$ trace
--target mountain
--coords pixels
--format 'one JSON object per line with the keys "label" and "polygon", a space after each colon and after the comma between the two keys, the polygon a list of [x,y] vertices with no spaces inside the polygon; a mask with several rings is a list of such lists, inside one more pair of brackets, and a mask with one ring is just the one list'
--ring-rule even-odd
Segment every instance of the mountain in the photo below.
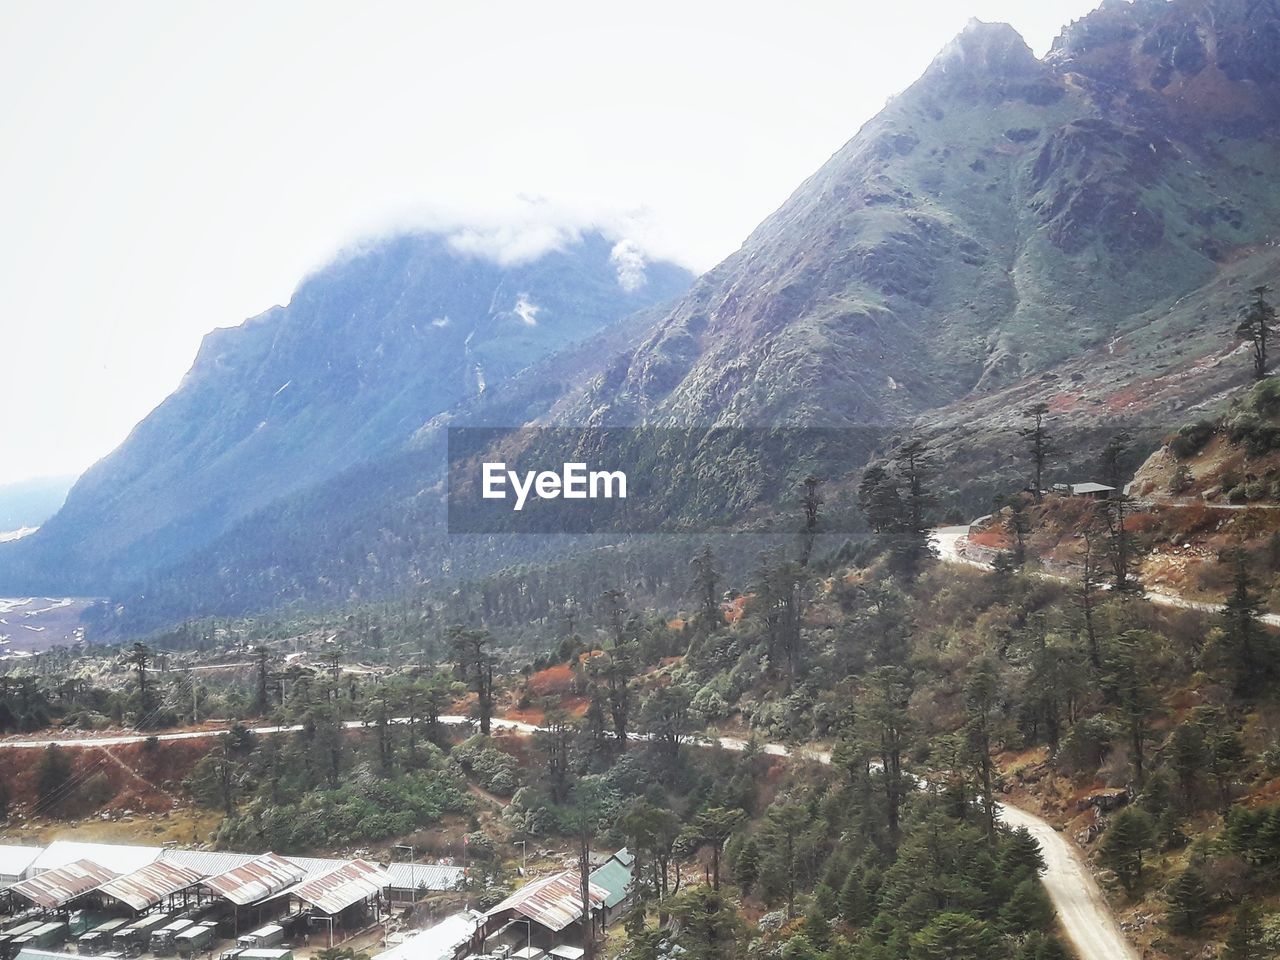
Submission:
{"label": "mountain", "polygon": [[[1066,29],[1042,59],[1009,26],[971,22],[910,88],[892,100],[725,260],[668,307],[652,308],[477,395],[461,390],[435,420],[402,418],[395,433],[407,441],[370,459],[338,458],[299,495],[276,498],[236,525],[210,524],[203,545],[170,569],[154,566],[144,601],[174,617],[186,610],[245,611],[292,600],[336,602],[551,554],[561,543],[523,543],[515,553],[444,534],[440,517],[440,429],[449,423],[641,424],[651,426],[811,426],[847,429],[866,440],[830,479],[843,499],[867,458],[907,431],[924,435],[934,452],[941,505],[951,513],[978,512],[1029,472],[1017,433],[1028,405],[1047,402],[1059,452],[1047,479],[1086,479],[1104,439],[1121,428],[1133,435],[1135,461],[1175,419],[1222,403],[1249,380],[1249,364],[1230,332],[1249,289],[1278,275],[1280,247],[1280,8],[1275,0],[1112,0]],[[140,504],[182,492],[193,511],[211,509],[220,491],[189,486],[187,465],[177,464]],[[330,362],[328,341],[305,364],[323,382]],[[340,417],[345,399],[320,404],[325,417]],[[290,378],[281,371],[261,386],[273,392]],[[300,407],[297,424],[322,424]],[[195,420],[221,430],[223,416]],[[287,475],[313,467],[300,457]],[[178,416],[166,432],[187,430]]]}
{"label": "mountain", "polygon": [[38,533],[0,552],[5,588],[104,591],[188,556],[257,511],[396,448],[433,416],[468,397],[484,393],[541,357],[573,344],[643,307],[681,293],[691,279],[685,269],[666,262],[645,263],[632,248],[591,232],[533,259],[508,264],[469,252],[453,235],[421,233],[397,236],[350,252],[303,281],[289,302],[233,327],[210,332],[179,388],[135,428],[122,446],[83,475],[60,510]]}
{"label": "mountain", "polygon": [[[1060,411],[1093,420],[1097,413],[1160,416],[1172,393],[1189,405],[1243,380],[1246,364],[1216,362],[1238,345],[1225,335],[1248,284],[1276,273],[1275,237],[1280,234],[1280,7],[1266,0],[1140,0],[1110,3],[1066,29],[1041,61],[1009,26],[972,22],[909,89],[897,97],[752,234],[741,250],[703,277],[608,378],[577,400],[580,416],[643,422],[880,424],[929,431],[937,411],[944,411],[948,433],[976,436],[1031,399],[1046,398]],[[1168,380],[1131,398],[1120,395],[1156,376]]]}

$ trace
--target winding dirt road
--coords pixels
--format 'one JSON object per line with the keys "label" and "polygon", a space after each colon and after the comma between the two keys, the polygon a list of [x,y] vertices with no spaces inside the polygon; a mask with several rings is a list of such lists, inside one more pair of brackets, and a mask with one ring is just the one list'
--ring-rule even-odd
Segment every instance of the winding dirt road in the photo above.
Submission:
{"label": "winding dirt road", "polygon": [[[1044,887],[1059,916],[1064,931],[1074,945],[1080,960],[1140,960],[1123,936],[1080,852],[1047,821],[1016,807],[999,804],[1000,818],[1012,827],[1026,827],[1040,845],[1046,864]],[[98,737],[18,738],[0,741],[0,749],[40,749],[50,745],[98,747],[134,743],[151,739],[147,734],[129,733]],[[767,755],[790,757],[830,765],[831,752],[810,748],[792,749],[783,744],[767,743],[760,746]],[[748,741],[737,737],[691,738],[690,744],[741,752],[748,748]],[[164,741],[209,738],[225,735],[226,729],[212,729],[155,734],[155,739]],[[497,718],[492,721],[494,730],[529,736],[539,731],[537,725]],[[250,727],[258,735],[274,735],[301,730],[300,725]],[[444,716],[440,721],[451,726],[474,722],[463,716]],[[366,726],[363,721],[348,721],[343,725],[350,730]],[[393,723],[406,723],[408,718],[396,718]],[[633,734],[632,739],[643,740],[643,735]]]}
{"label": "winding dirt road", "polygon": [[[961,550],[962,542],[970,532],[969,524],[937,528],[932,531],[931,539],[940,560],[944,562],[964,565],[991,571],[992,565],[964,556]],[[1210,613],[1222,612],[1223,604],[1191,600],[1169,594],[1147,591],[1143,595],[1147,601],[1157,605]],[[1043,579],[1066,583],[1072,583],[1070,578],[1037,570],[1034,575]],[[1280,627],[1280,613],[1263,613],[1259,619],[1270,626]],[[1100,589],[1107,589],[1109,584],[1099,584]]]}

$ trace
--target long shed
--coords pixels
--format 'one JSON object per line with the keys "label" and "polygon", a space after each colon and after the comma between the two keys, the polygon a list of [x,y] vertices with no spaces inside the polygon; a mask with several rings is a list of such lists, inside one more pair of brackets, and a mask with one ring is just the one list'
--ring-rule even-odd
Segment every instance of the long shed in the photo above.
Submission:
{"label": "long shed", "polygon": [[83,859],[35,875],[12,885],[9,889],[10,894],[45,910],[61,909],[77,899],[93,891],[120,875],[90,860]]}

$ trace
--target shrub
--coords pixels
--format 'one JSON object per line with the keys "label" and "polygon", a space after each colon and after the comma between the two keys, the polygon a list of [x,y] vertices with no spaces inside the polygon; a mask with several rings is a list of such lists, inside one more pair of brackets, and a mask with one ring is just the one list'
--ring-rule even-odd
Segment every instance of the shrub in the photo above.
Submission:
{"label": "shrub", "polygon": [[1062,742],[1058,758],[1061,765],[1070,772],[1079,773],[1092,773],[1098,769],[1110,748],[1116,733],[1110,723],[1099,716],[1081,720],[1072,726]]}
{"label": "shrub", "polygon": [[1216,430],[1216,425],[1214,421],[1202,420],[1195,423],[1182,427],[1170,443],[1170,450],[1180,459],[1187,459],[1201,452],[1213,436]]}
{"label": "shrub", "polygon": [[517,760],[492,746],[486,737],[476,736],[456,746],[450,754],[450,759],[456,763],[467,773],[475,777],[486,790],[505,796],[511,796],[519,786],[519,772]]}

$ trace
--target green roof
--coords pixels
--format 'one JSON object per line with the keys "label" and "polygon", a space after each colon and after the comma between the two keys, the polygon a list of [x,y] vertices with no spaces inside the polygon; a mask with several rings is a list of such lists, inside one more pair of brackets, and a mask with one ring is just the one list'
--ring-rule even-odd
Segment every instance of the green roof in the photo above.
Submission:
{"label": "green roof", "polygon": [[631,870],[615,857],[611,859],[590,874],[590,881],[606,891],[605,907],[610,910],[625,899],[632,880]]}

